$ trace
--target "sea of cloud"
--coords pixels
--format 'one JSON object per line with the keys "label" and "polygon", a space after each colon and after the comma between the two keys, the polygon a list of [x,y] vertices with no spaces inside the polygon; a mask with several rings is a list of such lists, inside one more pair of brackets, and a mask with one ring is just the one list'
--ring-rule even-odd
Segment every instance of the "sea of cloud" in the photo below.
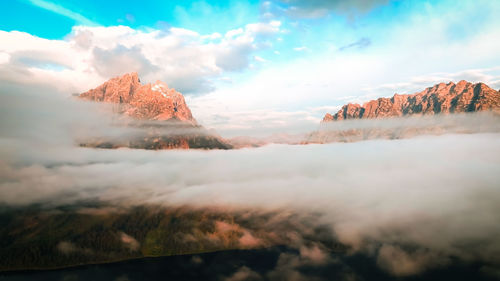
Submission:
{"label": "sea of cloud", "polygon": [[[380,267],[398,276],[410,275],[450,263],[450,256],[469,262],[481,261],[497,267],[500,263],[500,227],[498,223],[500,211],[500,132],[491,125],[489,131],[464,134],[448,133],[438,136],[422,136],[401,140],[373,140],[356,142],[307,145],[270,145],[259,148],[224,151],[179,150],[153,151],[127,149],[105,150],[79,147],[74,138],[108,133],[117,136],[128,133],[129,128],[114,128],[112,118],[103,107],[58,96],[51,98],[15,92],[2,95],[0,126],[0,205],[21,207],[36,203],[49,206],[71,204],[85,200],[95,200],[123,206],[152,204],[170,207],[185,206],[196,208],[215,207],[230,211],[239,209],[272,212],[290,212],[300,214],[320,214],[319,224],[327,224],[338,240],[348,246],[352,253],[362,252],[375,257]],[[466,120],[458,119],[460,126],[473,128],[498,121],[494,115],[468,115]],[[321,250],[309,246],[302,249],[303,255],[314,258],[322,255]],[[435,126],[440,119],[423,119],[421,126]],[[391,127],[400,122],[394,119],[377,125]],[[372,123],[360,123],[366,127]],[[349,128],[355,123],[346,123]]]}

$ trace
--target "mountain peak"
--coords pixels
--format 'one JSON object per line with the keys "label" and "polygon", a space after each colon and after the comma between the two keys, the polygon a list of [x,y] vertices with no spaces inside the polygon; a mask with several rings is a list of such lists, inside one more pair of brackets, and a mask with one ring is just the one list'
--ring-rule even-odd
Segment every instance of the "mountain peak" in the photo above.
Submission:
{"label": "mountain peak", "polygon": [[395,94],[392,98],[380,98],[366,102],[363,106],[356,104],[348,104],[343,106],[337,113],[333,114],[328,113],[323,117],[323,122],[327,122],[348,119],[360,119],[375,118],[394,117],[410,115],[420,115],[457,113],[490,110],[500,110],[500,92],[492,89],[483,83],[477,83],[475,84],[462,80],[456,84],[452,82],[446,83],[440,83],[428,88],[423,91],[408,95]]}
{"label": "mountain peak", "polygon": [[196,124],[196,120],[193,117],[190,110],[186,104],[183,95],[175,90],[168,88],[167,84],[159,80],[152,84],[142,85],[137,72],[131,72],[118,77],[112,78],[96,88],[88,91],[79,95],[79,97],[84,99],[101,102],[117,103],[122,105],[123,113],[137,119],[152,120],[168,120],[172,119],[177,120],[184,121]]}

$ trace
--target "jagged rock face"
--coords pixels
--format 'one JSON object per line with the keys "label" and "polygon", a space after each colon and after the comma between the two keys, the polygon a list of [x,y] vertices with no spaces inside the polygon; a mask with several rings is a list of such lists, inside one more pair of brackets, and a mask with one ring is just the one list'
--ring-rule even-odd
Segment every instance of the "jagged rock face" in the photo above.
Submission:
{"label": "jagged rock face", "polygon": [[486,85],[482,83],[473,84],[462,80],[456,84],[451,82],[447,84],[443,83],[438,84],[423,91],[409,95],[402,95],[396,94],[391,98],[381,98],[367,102],[362,106],[358,104],[348,104],[343,106],[336,114],[332,115],[328,113],[324,117],[323,122],[348,119],[363,119],[393,117],[418,114],[424,115],[456,113],[492,110],[500,110],[500,92],[492,89]]}
{"label": "jagged rock face", "polygon": [[119,77],[113,78],[94,89],[88,91],[79,95],[80,98],[95,101],[115,103],[121,104],[123,113],[138,119],[151,120],[168,120],[173,119],[190,122],[194,124],[197,122],[192,115],[190,110],[186,104],[183,95],[173,89],[169,89],[165,83],[158,81],[153,84],[142,85],[140,81],[137,73],[129,73]]}
{"label": "jagged rock face", "polygon": [[[129,73],[120,77],[116,77],[93,89],[79,95],[80,98],[93,101],[119,104],[118,112],[140,120],[154,120],[154,122],[134,121],[139,122],[142,135],[130,136],[123,138],[99,138],[81,141],[80,146],[100,148],[116,148],[125,147],[141,149],[212,149],[230,149],[234,147],[217,135],[209,132],[197,124],[181,93],[169,88],[165,83],[158,81],[153,84],[142,85],[137,73]],[[164,130],[157,131],[158,127]]]}

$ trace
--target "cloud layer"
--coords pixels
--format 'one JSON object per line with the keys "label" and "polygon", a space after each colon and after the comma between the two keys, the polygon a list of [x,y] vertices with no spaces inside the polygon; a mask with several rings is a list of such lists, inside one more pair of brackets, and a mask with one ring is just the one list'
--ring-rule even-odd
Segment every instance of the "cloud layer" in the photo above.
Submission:
{"label": "cloud layer", "polygon": [[0,31],[0,39],[3,43],[0,49],[0,71],[3,83],[10,82],[33,84],[55,85],[59,90],[67,92],[82,92],[112,77],[133,71],[139,72],[145,81],[163,80],[182,92],[188,94],[206,93],[214,90],[213,80],[225,72],[240,71],[249,67],[249,60],[254,52],[266,47],[260,42],[279,32],[281,23],[277,20],[268,22],[252,23],[238,29],[229,31],[225,34],[216,33],[207,35],[202,35],[190,30],[172,27],[164,30],[155,29],[137,30],[124,26],[103,27],[75,26],[72,32],[63,40],[50,40],[37,37],[26,33],[14,31],[8,32]]}
{"label": "cloud layer", "polygon": [[[273,212],[312,213],[321,214],[319,223],[327,225],[339,240],[353,251],[375,256],[380,267],[395,275],[406,276],[449,263],[449,257],[456,257],[464,261],[482,261],[498,266],[500,251],[498,218],[500,197],[498,186],[500,171],[500,148],[498,144],[499,132],[465,135],[457,134],[393,141],[381,140],[342,144],[296,146],[272,145],[257,149],[246,149],[230,151],[183,151],[99,150],[74,147],[74,136],[107,129],[103,118],[93,108],[71,107],[71,100],[55,98],[42,103],[31,95],[25,96],[19,93],[12,95],[8,103],[2,103],[0,143],[0,204],[4,206],[23,206],[36,203],[52,206],[75,203],[81,200],[98,200],[120,205],[160,204],[167,206],[215,207],[229,210],[242,209]],[[310,260],[320,262],[321,252],[309,246],[300,253]],[[474,127],[485,122],[486,116],[462,125]],[[259,242],[251,235],[241,237],[248,246]],[[85,129],[90,124],[99,125]]]}

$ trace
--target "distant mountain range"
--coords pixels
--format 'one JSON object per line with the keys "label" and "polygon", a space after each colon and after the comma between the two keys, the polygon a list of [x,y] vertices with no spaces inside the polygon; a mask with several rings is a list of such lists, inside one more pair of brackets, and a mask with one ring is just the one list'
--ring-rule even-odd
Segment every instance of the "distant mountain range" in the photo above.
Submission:
{"label": "distant mountain range", "polygon": [[[327,124],[343,120],[375,119],[427,115],[446,115],[456,113],[487,111],[500,112],[500,93],[483,83],[474,84],[463,80],[457,83],[440,83],[414,94],[396,94],[390,98],[380,98],[367,102],[362,105],[349,103],[334,114],[327,113],[323,119],[321,128],[309,134],[291,136],[287,134],[258,139],[250,137],[237,137],[227,140],[198,125],[184,99],[183,95],[160,81],[150,84],[141,84],[137,73],[129,73],[122,76],[113,78],[97,87],[79,95],[79,99],[116,104],[117,111],[122,115],[131,117],[137,122],[127,125],[142,129],[144,133],[133,137],[97,138],[83,141],[80,145],[85,147],[108,148],[124,147],[146,149],[229,149],[247,147],[256,147],[272,143],[304,144],[313,143],[346,142],[378,138],[403,138],[423,134],[437,134],[459,132],[481,132],[476,130],[465,130],[454,125],[435,124],[427,127],[408,125],[396,128],[380,128],[372,127],[361,129],[353,128],[333,131]],[[492,129],[489,127],[481,130],[496,131],[496,127]]]}
{"label": "distant mountain range", "polygon": [[[438,135],[454,133],[464,134],[498,132],[500,131],[500,92],[492,89],[483,83],[474,84],[462,80],[456,84],[452,82],[437,84],[420,92],[402,95],[396,94],[390,98],[380,98],[367,102],[362,105],[356,104],[346,104],[337,113],[325,115],[318,130],[311,132],[301,144],[319,143],[350,142],[375,139],[400,139],[423,135]],[[464,114],[476,112],[474,115]],[[364,122],[352,122],[356,120]]]}
{"label": "distant mountain range", "polygon": [[456,84],[452,82],[446,83],[441,83],[428,88],[421,92],[405,95],[396,94],[390,98],[379,98],[368,102],[362,105],[350,103],[342,107],[337,113],[333,114],[328,113],[323,117],[323,122],[327,122],[351,119],[367,119],[393,117],[398,117],[410,115],[427,115],[471,112],[500,109],[500,92],[492,89],[483,83],[478,83],[474,84],[463,80]]}

